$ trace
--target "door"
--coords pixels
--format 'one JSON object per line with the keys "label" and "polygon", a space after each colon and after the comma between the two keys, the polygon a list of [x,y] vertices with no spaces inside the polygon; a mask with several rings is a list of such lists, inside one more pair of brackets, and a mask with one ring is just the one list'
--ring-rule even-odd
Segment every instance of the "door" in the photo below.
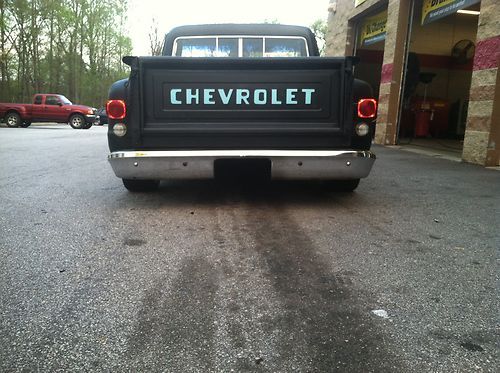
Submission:
{"label": "door", "polygon": [[45,98],[45,106],[44,104],[45,112],[45,121],[66,122],[67,118],[67,110],[63,106],[63,104],[59,97],[55,95],[47,95]]}
{"label": "door", "polygon": [[45,115],[45,111],[43,103],[43,95],[36,95],[33,102],[32,109],[32,121],[36,122],[41,120],[43,119]]}

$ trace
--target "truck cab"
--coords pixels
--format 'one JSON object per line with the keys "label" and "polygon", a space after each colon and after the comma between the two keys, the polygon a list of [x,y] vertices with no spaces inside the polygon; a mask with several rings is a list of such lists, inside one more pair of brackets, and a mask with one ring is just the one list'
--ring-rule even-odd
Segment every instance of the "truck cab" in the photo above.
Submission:
{"label": "truck cab", "polygon": [[352,72],[356,59],[349,57],[320,57],[313,32],[306,27],[264,24],[240,25],[239,24],[183,26],[173,29],[165,38],[162,57],[124,57],[123,61],[131,67],[130,79],[117,82],[111,87],[107,107],[109,121],[108,140],[110,151],[109,160],[115,173],[130,191],[155,190],[160,180],[214,178],[225,165],[258,164],[272,179],[313,179],[331,181],[343,190],[355,190],[360,180],[368,175],[375,159],[370,149],[376,113],[376,101],[368,84],[354,80]]}
{"label": "truck cab", "polygon": [[227,25],[179,26],[166,35],[162,52],[162,56],[191,57],[241,57],[245,58],[274,57],[302,57],[319,56],[319,52],[314,35],[311,30],[305,27],[269,24]]}

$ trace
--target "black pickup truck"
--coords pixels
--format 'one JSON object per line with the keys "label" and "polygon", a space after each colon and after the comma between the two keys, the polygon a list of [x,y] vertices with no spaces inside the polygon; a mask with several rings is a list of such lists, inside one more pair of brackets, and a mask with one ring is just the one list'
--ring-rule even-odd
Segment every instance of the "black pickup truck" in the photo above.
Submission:
{"label": "black pickup truck", "polygon": [[135,57],[127,56],[122,59],[131,69],[129,78],[114,83],[110,89],[107,110],[109,121],[108,140],[110,151],[109,160],[115,173],[129,191],[145,191],[157,188],[160,180],[213,178],[228,167],[240,172],[248,166],[274,179],[311,179],[324,180],[338,189],[351,192],[371,170],[376,156],[369,151],[374,131],[377,103],[368,84],[353,78],[354,57],[335,58],[320,57],[314,34],[306,27],[267,24],[178,26],[166,35],[162,56]]}

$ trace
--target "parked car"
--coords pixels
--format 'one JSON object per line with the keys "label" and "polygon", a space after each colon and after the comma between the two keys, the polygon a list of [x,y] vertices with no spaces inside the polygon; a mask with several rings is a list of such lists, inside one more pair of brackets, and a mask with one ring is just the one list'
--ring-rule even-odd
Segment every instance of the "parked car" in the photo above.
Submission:
{"label": "parked car", "polygon": [[97,117],[95,121],[94,120],[94,125],[101,125],[108,124],[108,117],[105,108],[99,108],[96,113],[97,113]]}
{"label": "parked car", "polygon": [[0,119],[3,119],[8,127],[26,127],[30,126],[32,122],[46,122],[69,123],[72,128],[77,129],[87,129],[91,127],[96,118],[96,109],[85,105],[75,105],[64,96],[59,94],[35,94],[33,98],[33,104],[5,103],[0,103]]}

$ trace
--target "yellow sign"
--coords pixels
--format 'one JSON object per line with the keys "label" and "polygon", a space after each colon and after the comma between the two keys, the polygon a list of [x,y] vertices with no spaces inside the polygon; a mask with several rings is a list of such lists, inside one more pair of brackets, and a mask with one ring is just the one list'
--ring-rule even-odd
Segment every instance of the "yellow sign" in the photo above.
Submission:
{"label": "yellow sign", "polygon": [[357,7],[366,1],[367,0],[355,0],[355,7]]}
{"label": "yellow sign", "polygon": [[459,10],[480,2],[480,0],[424,0],[423,3],[421,24],[424,25],[454,13]]}
{"label": "yellow sign", "polygon": [[361,33],[361,45],[365,46],[379,42],[385,40],[386,33],[387,15],[387,10],[368,18],[366,18],[362,26]]}

